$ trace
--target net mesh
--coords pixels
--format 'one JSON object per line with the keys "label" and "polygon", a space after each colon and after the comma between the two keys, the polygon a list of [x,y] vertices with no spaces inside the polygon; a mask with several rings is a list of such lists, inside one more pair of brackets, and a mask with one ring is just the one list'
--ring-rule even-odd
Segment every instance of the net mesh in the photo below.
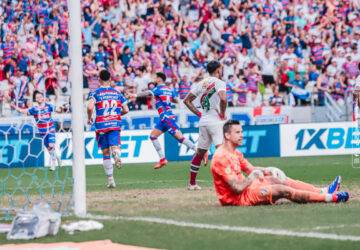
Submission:
{"label": "net mesh", "polygon": [[[36,122],[32,117],[12,117],[0,119],[0,219],[9,219],[15,215],[18,211],[26,210],[39,203],[45,202],[49,204],[53,210],[63,213],[69,212],[73,205],[73,185],[72,170],[71,166],[67,165],[60,167],[56,167],[56,171],[50,171],[50,157],[49,153],[45,147],[42,136],[38,132]],[[67,114],[53,115],[56,126],[56,147],[57,154],[64,158],[71,158],[68,156],[71,146],[71,126],[70,115]],[[61,161],[68,164],[70,161]]]}

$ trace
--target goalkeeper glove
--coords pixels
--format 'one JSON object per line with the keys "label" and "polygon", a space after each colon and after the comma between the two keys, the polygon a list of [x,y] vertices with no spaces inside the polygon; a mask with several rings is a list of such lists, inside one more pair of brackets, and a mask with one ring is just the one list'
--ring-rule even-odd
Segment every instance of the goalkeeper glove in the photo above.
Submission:
{"label": "goalkeeper glove", "polygon": [[284,172],[281,170],[275,167],[267,167],[269,168],[265,168],[267,169],[265,170],[267,174],[271,174],[274,177],[281,181],[281,183],[285,184],[286,182],[286,178],[287,178]]}
{"label": "goalkeeper glove", "polygon": [[264,175],[262,171],[258,170],[255,170],[251,172],[248,177],[249,178],[253,181],[257,178],[263,179],[264,177]]}

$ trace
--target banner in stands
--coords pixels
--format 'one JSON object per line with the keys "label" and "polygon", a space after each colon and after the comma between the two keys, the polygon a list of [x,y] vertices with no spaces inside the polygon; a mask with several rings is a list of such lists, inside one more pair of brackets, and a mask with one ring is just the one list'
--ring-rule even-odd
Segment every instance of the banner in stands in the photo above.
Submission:
{"label": "banner in stands", "polygon": [[320,123],[298,124],[292,124],[280,125],[280,136],[281,140],[280,144],[281,148],[281,157],[290,156],[304,156],[327,155],[355,154],[355,152],[359,152],[360,147],[359,134],[359,129],[356,128],[355,123],[351,122],[336,122],[332,123]]}
{"label": "banner in stands", "polygon": [[[280,148],[279,129],[279,125],[261,125],[257,126],[243,126],[243,132],[244,136],[243,145],[238,148],[246,157],[276,157],[280,156]],[[185,145],[181,144],[174,138],[170,134],[166,133],[165,136],[165,146],[166,144],[165,152],[166,158],[170,161],[190,161],[192,158],[195,152],[188,149]],[[198,129],[182,129],[183,136],[197,144],[197,142],[199,137],[198,133]],[[210,149],[210,157],[215,151],[215,147],[213,144]]]}
{"label": "banner in stands", "polygon": [[[247,107],[233,107],[227,109],[227,118],[236,119],[240,121],[242,125],[254,125],[279,124],[288,123],[291,114],[294,108],[286,106],[279,106],[275,107],[259,107],[255,108]],[[159,116],[156,110],[148,110],[146,111],[133,111],[122,117],[122,130],[152,129],[159,120]],[[0,133],[13,134],[17,134],[21,133],[25,134],[29,133],[38,132],[33,117],[24,117],[13,117],[10,119],[6,118],[0,119]],[[199,117],[190,112],[188,109],[174,109],[174,113],[177,121],[181,128],[198,128]],[[56,131],[63,132],[70,131],[71,125],[71,114],[54,114],[54,119],[56,126]],[[95,131],[94,125],[90,126],[84,124],[86,131]],[[298,112],[297,114],[299,117],[307,115],[305,114],[311,112],[310,108],[306,113]],[[85,122],[88,119],[84,119]]]}
{"label": "banner in stands", "polygon": [[[121,132],[121,157],[123,163],[139,163],[156,162],[159,160],[156,152],[149,138],[151,130],[126,130]],[[85,165],[94,165],[103,164],[103,157],[95,136],[95,132],[87,132],[84,134],[85,144]],[[71,133],[56,133],[56,148],[60,153],[61,151],[62,165],[72,165],[72,146]],[[48,167],[50,161],[48,152],[45,155],[45,162]],[[164,136],[162,136],[158,139],[161,146],[164,148]]]}

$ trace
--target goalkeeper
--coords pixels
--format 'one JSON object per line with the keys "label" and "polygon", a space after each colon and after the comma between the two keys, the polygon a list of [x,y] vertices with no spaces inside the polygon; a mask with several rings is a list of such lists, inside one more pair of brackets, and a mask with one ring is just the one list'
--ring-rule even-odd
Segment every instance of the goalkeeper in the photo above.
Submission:
{"label": "goalkeeper", "polygon": [[[272,167],[265,168],[252,166],[236,148],[242,145],[243,136],[242,132],[242,128],[237,120],[229,120],[223,125],[224,140],[224,144],[217,149],[213,157],[211,165],[211,170],[213,175],[216,192],[222,206],[233,205],[248,206],[266,204],[273,204],[279,199],[284,198],[298,203],[319,202],[344,202],[348,200],[349,196],[348,192],[337,192],[340,186],[341,179],[339,175],[328,187],[322,188],[318,188],[306,183],[286,177],[284,173],[279,169]],[[241,172],[248,174],[246,179]]]}

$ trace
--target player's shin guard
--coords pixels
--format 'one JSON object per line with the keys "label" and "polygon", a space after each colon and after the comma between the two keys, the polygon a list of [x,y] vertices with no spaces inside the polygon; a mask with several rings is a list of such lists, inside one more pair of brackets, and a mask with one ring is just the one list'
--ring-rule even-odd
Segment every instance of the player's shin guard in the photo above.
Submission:
{"label": "player's shin guard", "polygon": [[190,184],[192,185],[196,185],[196,178],[201,164],[202,158],[203,157],[196,153],[193,158],[191,163],[190,170]]}
{"label": "player's shin guard", "polygon": [[114,180],[113,175],[113,165],[112,165],[110,156],[105,156],[104,155],[103,160],[104,169],[109,181],[110,181]]}
{"label": "player's shin guard", "polygon": [[185,145],[189,148],[195,151],[196,151],[196,147],[194,143],[187,139],[183,137],[178,141],[181,143]]}
{"label": "player's shin guard", "polygon": [[158,140],[157,141],[157,137],[152,137],[150,136],[151,141],[158,154],[160,158],[160,160],[164,159],[165,157],[160,144]]}
{"label": "player's shin guard", "polygon": [[297,190],[301,190],[318,193],[322,193],[322,189],[321,188],[317,188],[312,185],[298,180],[294,180],[288,177],[287,177],[285,185]]}

